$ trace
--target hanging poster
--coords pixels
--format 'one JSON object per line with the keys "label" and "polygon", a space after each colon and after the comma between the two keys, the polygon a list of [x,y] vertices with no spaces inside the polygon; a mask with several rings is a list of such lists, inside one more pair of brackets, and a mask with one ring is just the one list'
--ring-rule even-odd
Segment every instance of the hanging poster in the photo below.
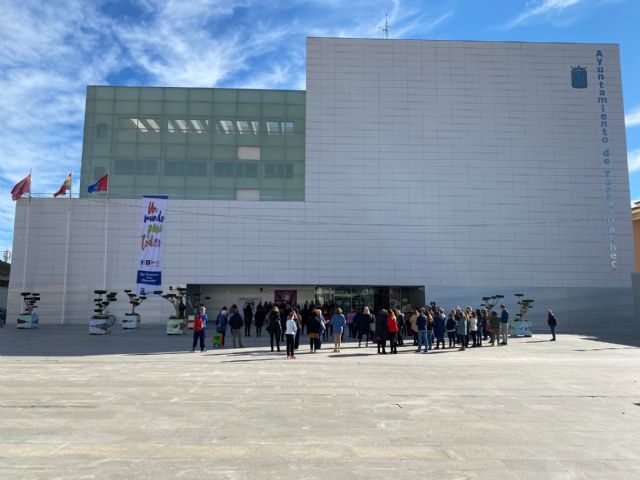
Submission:
{"label": "hanging poster", "polygon": [[288,305],[297,305],[297,290],[274,290],[274,302],[279,305],[283,304]]}
{"label": "hanging poster", "polygon": [[151,293],[152,291],[161,289],[162,281],[161,273],[162,259],[162,245],[163,231],[166,218],[166,209],[168,200],[168,196],[144,196],[142,199],[142,219],[138,249],[137,293]]}

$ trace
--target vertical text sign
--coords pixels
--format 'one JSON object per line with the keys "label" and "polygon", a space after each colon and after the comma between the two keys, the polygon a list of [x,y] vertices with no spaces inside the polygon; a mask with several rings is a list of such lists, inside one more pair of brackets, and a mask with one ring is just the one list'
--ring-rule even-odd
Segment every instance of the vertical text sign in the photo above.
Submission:
{"label": "vertical text sign", "polygon": [[143,293],[158,289],[161,289],[162,282],[161,273],[163,231],[166,217],[166,209],[168,200],[168,196],[144,196],[142,199],[142,219],[138,249],[137,292]]}

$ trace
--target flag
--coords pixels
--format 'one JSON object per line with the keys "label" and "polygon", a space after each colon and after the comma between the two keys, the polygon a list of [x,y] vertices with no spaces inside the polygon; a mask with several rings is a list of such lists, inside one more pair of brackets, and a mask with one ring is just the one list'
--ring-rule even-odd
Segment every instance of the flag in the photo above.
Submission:
{"label": "flag", "polygon": [[91,193],[98,191],[108,191],[108,173],[102,177],[94,184],[89,186],[88,188],[88,192]]}
{"label": "flag", "polygon": [[62,195],[64,195],[68,192],[66,191],[71,189],[72,181],[72,173],[68,174],[68,175],[58,191],[53,194],[54,198],[55,197]]}
{"label": "flag", "polygon": [[31,174],[30,174],[15,185],[11,191],[13,201],[17,200],[25,194],[31,194]]}

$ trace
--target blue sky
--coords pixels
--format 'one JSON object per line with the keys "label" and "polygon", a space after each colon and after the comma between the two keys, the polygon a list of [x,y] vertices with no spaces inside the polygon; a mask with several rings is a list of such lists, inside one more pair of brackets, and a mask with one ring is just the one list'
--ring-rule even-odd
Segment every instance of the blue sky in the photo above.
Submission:
{"label": "blue sky", "polygon": [[70,171],[74,173],[74,191],[78,190],[86,84],[94,84],[305,89],[305,36],[379,38],[388,11],[390,38],[620,43],[632,201],[640,198],[640,41],[637,24],[640,17],[640,0],[344,0],[269,2],[251,0],[225,1],[97,0],[0,0],[0,193],[0,242],[0,250],[11,248],[14,208],[8,191],[33,168],[33,193],[54,193]]}

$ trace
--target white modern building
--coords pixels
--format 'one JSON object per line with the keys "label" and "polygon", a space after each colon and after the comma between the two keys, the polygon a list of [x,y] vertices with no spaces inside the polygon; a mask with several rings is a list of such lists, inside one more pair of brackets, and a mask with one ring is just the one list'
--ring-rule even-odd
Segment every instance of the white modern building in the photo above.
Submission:
{"label": "white modern building", "polygon": [[[512,312],[517,311],[515,292],[536,300],[530,315],[536,329],[546,326],[546,308],[554,308],[563,330],[587,333],[630,333],[632,312],[631,275],[635,263],[631,226],[624,117],[618,45],[309,38],[307,45],[307,87],[306,92],[172,88],[88,87],[80,199],[22,199],[17,202],[8,322],[19,313],[21,290],[41,293],[40,323],[85,323],[93,310],[93,289],[119,291],[135,287],[140,237],[140,196],[164,193],[169,196],[163,241],[162,286],[186,285],[211,297],[209,309],[253,299],[273,302],[275,290],[295,291],[298,302],[318,300],[348,305],[422,304],[433,301],[444,306],[480,305],[482,297],[501,293]],[[163,322],[172,310],[167,301],[154,297],[139,308],[145,322]],[[110,176],[109,194],[86,194],[86,187],[108,171]],[[129,306],[123,301],[113,305],[113,312],[122,313]]]}

